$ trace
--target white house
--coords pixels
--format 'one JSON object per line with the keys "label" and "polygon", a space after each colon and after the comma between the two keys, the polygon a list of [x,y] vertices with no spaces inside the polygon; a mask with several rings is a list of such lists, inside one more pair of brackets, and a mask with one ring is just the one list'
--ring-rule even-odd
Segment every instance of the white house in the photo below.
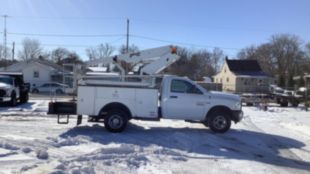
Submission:
{"label": "white house", "polygon": [[[24,77],[24,81],[31,84],[31,86],[37,85],[36,86],[49,82],[58,82],[62,83],[63,81],[63,75],[66,74],[71,74],[62,67],[52,62],[45,60],[31,59],[31,60],[19,62],[9,66],[5,68],[0,68],[0,71],[21,72],[23,73]],[[67,79],[65,79],[65,81],[70,81]]]}

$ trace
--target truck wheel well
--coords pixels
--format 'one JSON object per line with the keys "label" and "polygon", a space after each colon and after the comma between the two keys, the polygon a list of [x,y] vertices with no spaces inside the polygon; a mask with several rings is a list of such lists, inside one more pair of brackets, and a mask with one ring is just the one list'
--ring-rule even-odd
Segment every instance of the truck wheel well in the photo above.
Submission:
{"label": "truck wheel well", "polygon": [[228,113],[231,117],[232,113],[231,109],[225,106],[220,106],[222,105],[218,106],[215,106],[211,108],[208,112],[206,116],[206,120],[209,118],[207,117],[213,113],[218,111]]}
{"label": "truck wheel well", "polygon": [[110,103],[106,105],[100,110],[99,115],[99,116],[104,117],[107,113],[108,111],[116,109],[114,110],[121,110],[127,113],[129,118],[128,119],[132,118],[132,115],[129,109],[128,108],[128,107],[121,103],[115,102],[111,103]]}

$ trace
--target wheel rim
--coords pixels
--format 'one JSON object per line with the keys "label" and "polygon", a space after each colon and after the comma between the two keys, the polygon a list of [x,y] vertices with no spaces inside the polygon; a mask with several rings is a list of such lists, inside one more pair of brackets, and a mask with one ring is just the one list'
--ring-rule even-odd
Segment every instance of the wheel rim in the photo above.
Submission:
{"label": "wheel rim", "polygon": [[62,94],[62,91],[58,89],[57,91],[56,89],[56,94]]}
{"label": "wheel rim", "polygon": [[227,125],[227,121],[224,116],[220,116],[222,115],[215,117],[213,121],[213,124],[215,128],[220,130],[225,128]]}
{"label": "wheel rim", "polygon": [[121,128],[123,124],[123,120],[121,116],[119,115],[114,115],[110,116],[110,117],[108,121],[109,125],[112,129],[117,129]]}

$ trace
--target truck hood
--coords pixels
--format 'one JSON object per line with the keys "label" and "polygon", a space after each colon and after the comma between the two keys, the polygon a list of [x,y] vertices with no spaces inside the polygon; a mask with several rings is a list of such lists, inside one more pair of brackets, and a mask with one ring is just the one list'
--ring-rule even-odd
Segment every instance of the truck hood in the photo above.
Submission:
{"label": "truck hood", "polygon": [[237,101],[235,102],[241,101],[241,100],[240,96],[234,94],[222,92],[214,91],[209,92],[211,93],[213,98],[223,99]]}
{"label": "truck hood", "polygon": [[0,82],[0,89],[8,89],[12,87],[11,85],[4,83]]}

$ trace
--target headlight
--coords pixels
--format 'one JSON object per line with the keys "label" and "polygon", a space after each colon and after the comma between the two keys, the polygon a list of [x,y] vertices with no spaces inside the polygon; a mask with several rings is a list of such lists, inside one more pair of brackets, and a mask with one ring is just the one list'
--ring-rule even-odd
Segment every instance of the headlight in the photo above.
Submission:
{"label": "headlight", "polygon": [[233,109],[236,110],[241,110],[241,106],[242,106],[240,101],[236,103],[235,104]]}
{"label": "headlight", "polygon": [[5,89],[5,96],[10,96],[10,91],[11,93],[10,89]]}

